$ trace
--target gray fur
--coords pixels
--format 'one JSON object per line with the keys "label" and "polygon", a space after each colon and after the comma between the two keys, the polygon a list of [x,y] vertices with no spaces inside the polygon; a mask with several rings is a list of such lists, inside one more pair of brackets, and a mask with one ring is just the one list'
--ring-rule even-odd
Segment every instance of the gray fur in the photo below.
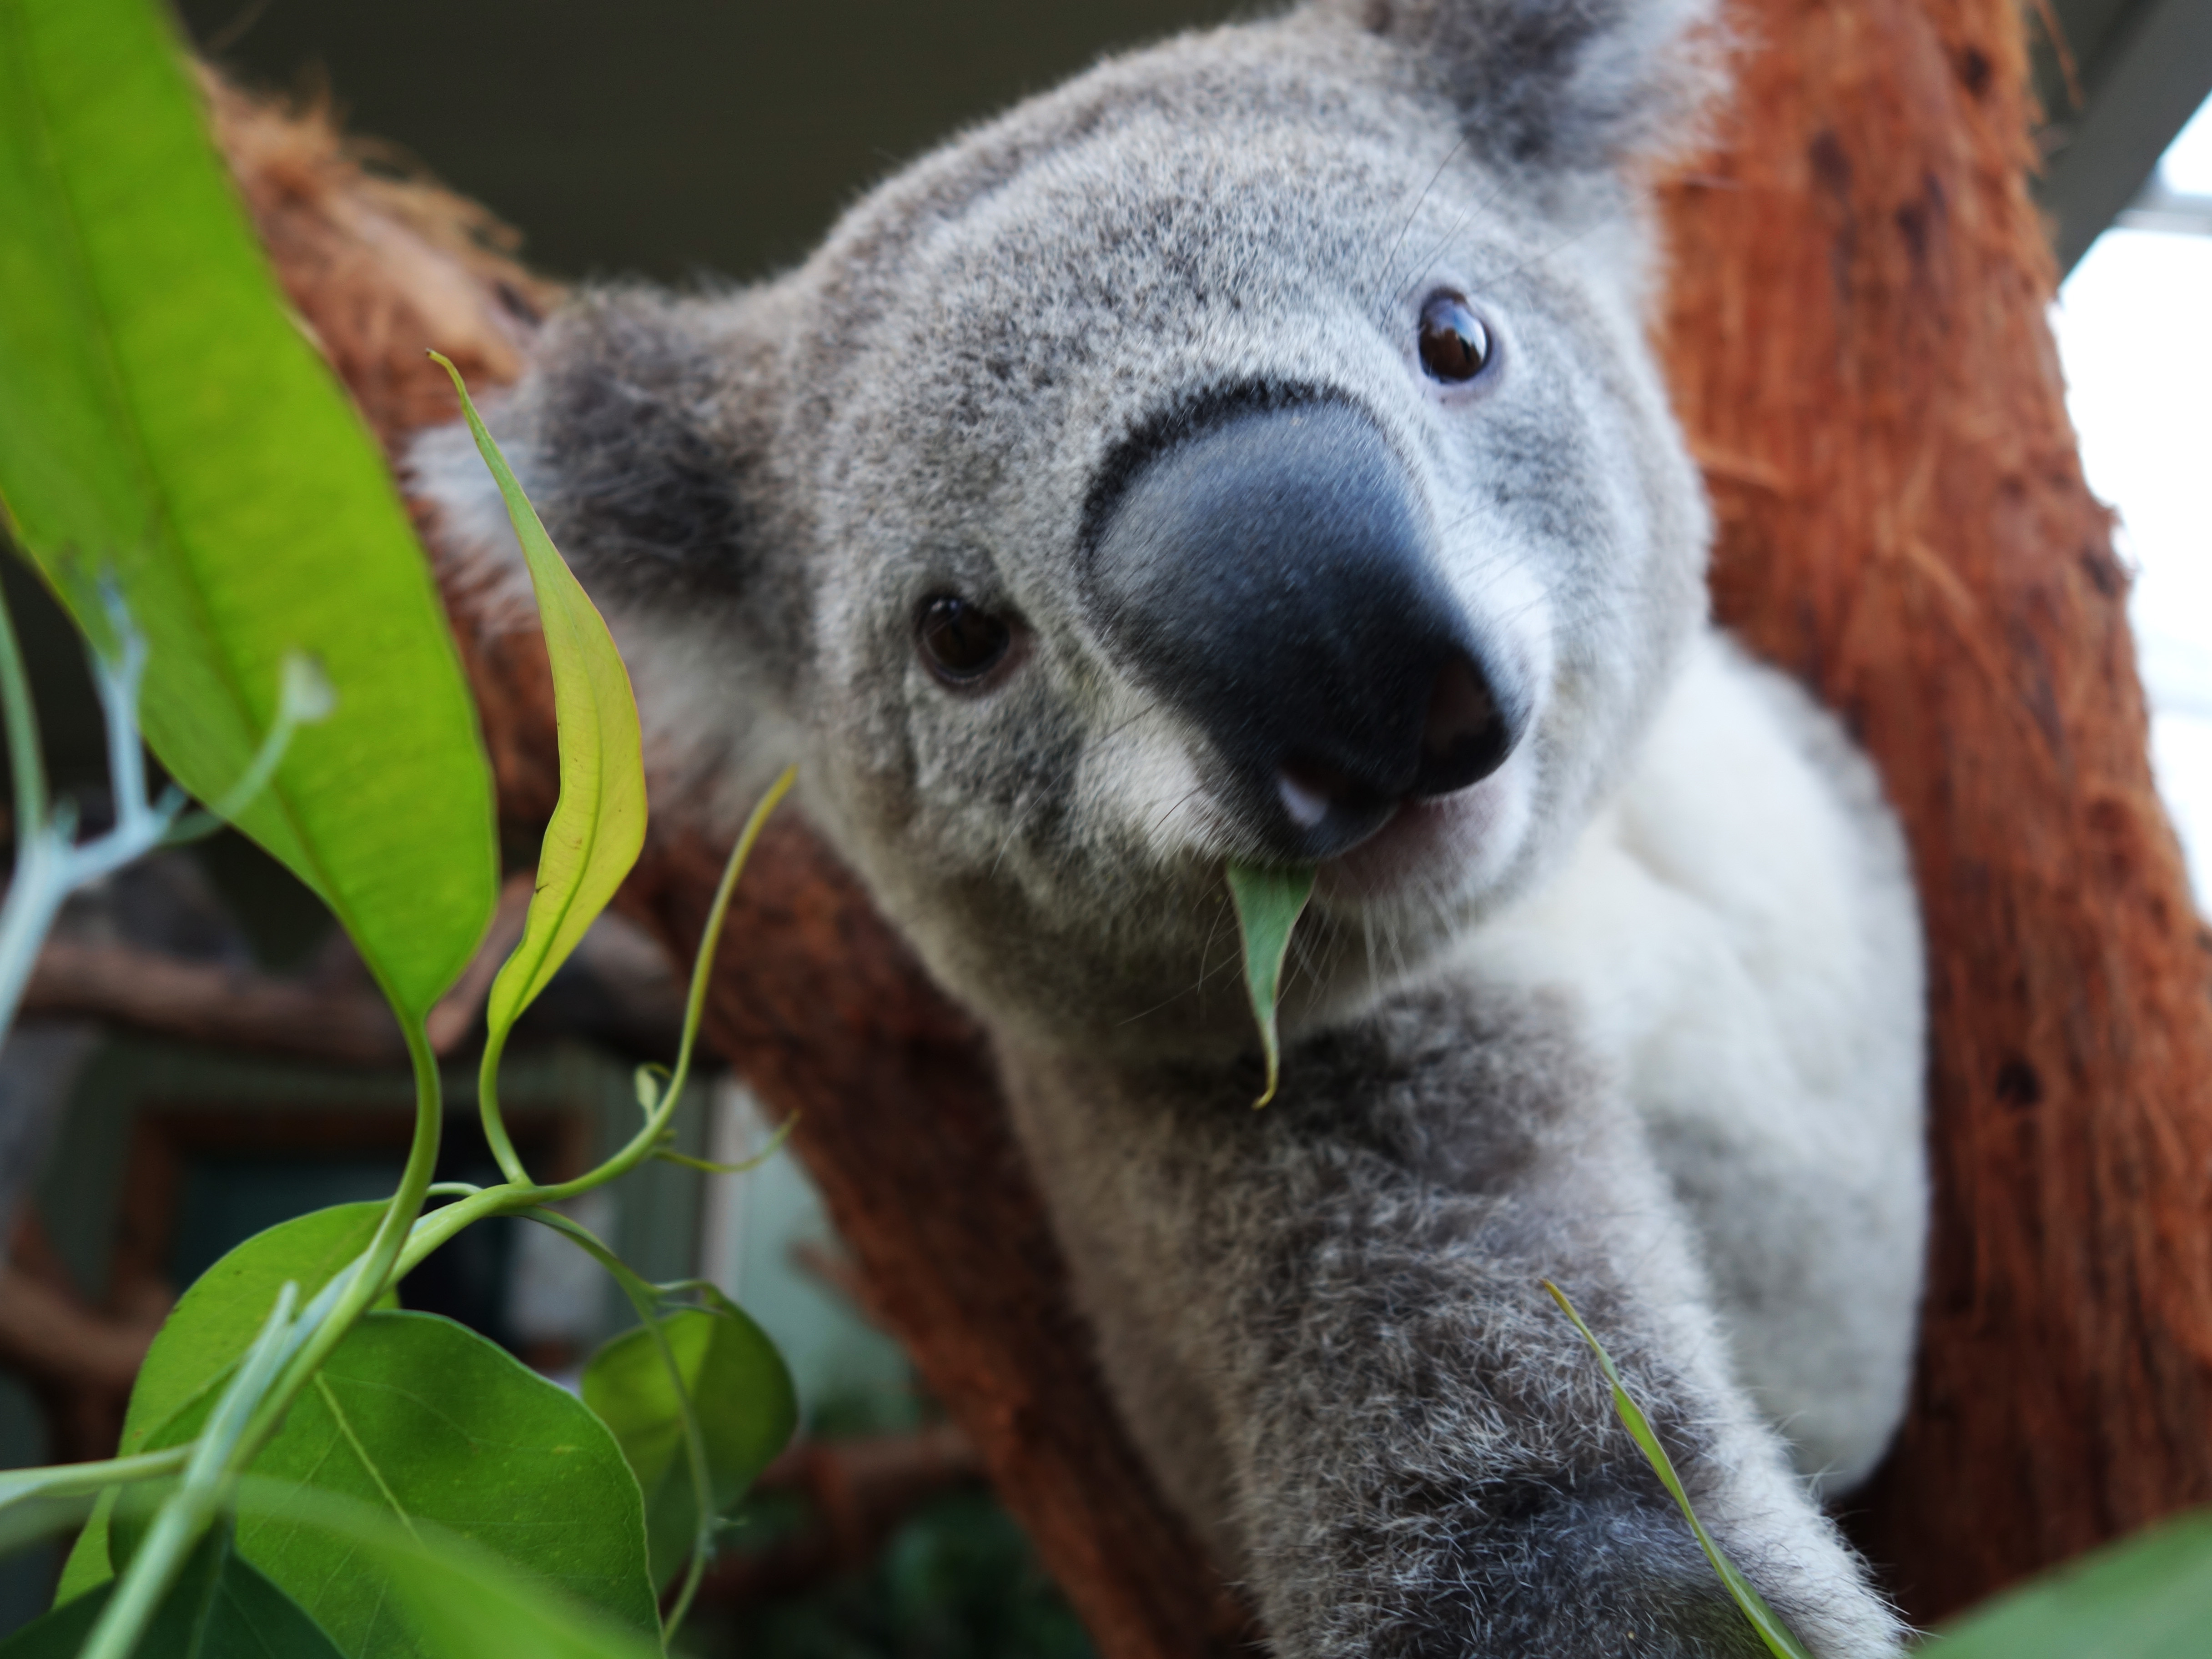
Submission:
{"label": "gray fur", "polygon": [[[1189,1513],[1216,1518],[1212,1543],[1225,1562],[1258,1584],[1278,1650],[1297,1654],[1662,1655],[1759,1653],[1662,1489],[1614,1422],[1603,1379],[1540,1283],[1552,1278],[1598,1329],[1685,1475],[1701,1516],[1818,1653],[1884,1652],[1893,1629],[1728,1377],[1724,1344],[1701,1297],[1687,1231],[1650,1160],[1620,1155],[1640,1137],[1633,1115],[1584,1058],[1571,1012],[1549,1000],[1443,981],[1392,997],[1356,1025],[1310,1038],[1288,1055],[1281,1107],[1250,1114],[1250,1076],[1173,1066],[1131,1073],[1008,1052],[1022,1129],[1048,1179],[1063,1232],[1103,1323],[1108,1365],[1154,1468]],[[1214,1451],[1185,1426],[1212,1425]]]}
{"label": "gray fur", "polygon": [[1708,0],[1328,0],[1327,9],[1415,51],[1433,84],[1469,116],[1465,125],[1470,139],[1498,159],[1520,161],[1538,173],[1613,167],[1644,153],[1681,147],[1689,138],[1717,81],[1719,39]]}
{"label": "gray fur", "polygon": [[[1863,1474],[1897,1418],[1919,1273],[1917,936],[1893,829],[1831,726],[1705,641],[1705,507],[1642,335],[1650,246],[1634,168],[1684,131],[1709,72],[1687,0],[1322,0],[1307,9],[1111,61],[908,167],[856,205],[810,261],[765,286],[696,301],[620,289],[590,296],[549,326],[531,374],[492,418],[556,540],[609,611],[637,678],[661,786],[726,818],[787,758],[801,758],[804,806],[940,977],[988,1024],[1120,1402],[1162,1482],[1253,1592],[1284,1655],[1751,1652],[1537,1279],[1573,1292],[1650,1403],[1723,1540],[1823,1656],[1891,1653],[1895,1626],[1788,1465],[1788,1425],[1812,1423],[1808,1467]],[[1295,1044],[1280,1103],[1255,1116],[1255,1060],[1221,866],[1263,845],[1222,787],[1208,735],[1116,664],[1078,576],[1119,478],[1214,407],[1317,397],[1362,411],[1406,469],[1450,592],[1535,697],[1529,735],[1382,864],[1324,866],[1285,1006]],[[988,690],[948,691],[916,655],[917,606],[947,590],[1017,619],[1013,665]],[[443,507],[448,542],[520,593],[511,545],[462,434],[448,428],[418,447],[416,484]],[[1424,297],[1442,288],[1469,295],[1502,344],[1497,371],[1463,386],[1425,379],[1412,345]],[[1655,1048],[1695,987],[1665,973],[1675,917],[1732,986],[1715,1018],[1765,1059]],[[1598,894],[1620,879],[1656,920],[1634,951],[1607,948]],[[1759,775],[1680,788],[1710,726]],[[1711,882],[1668,858],[1757,823]],[[1831,1269],[1866,1224],[1885,1232],[1857,1282]],[[1824,921],[1798,940],[1778,918],[1807,894]],[[1842,1139],[1864,1154],[1832,1179],[1820,1150]],[[1820,1255],[1793,1279],[1760,1263]]]}

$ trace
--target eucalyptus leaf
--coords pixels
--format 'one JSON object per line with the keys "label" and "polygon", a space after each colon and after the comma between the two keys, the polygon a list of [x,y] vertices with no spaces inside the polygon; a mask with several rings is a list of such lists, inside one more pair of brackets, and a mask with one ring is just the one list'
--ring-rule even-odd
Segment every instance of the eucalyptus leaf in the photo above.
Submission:
{"label": "eucalyptus leaf", "polygon": [[1232,860],[1227,866],[1227,878],[1235,901],[1243,951],[1247,988],[1261,1037],[1266,1063],[1266,1086],[1254,1107],[1264,1107],[1273,1098],[1278,1088],[1279,1061],[1277,1012],[1282,970],[1293,927],[1310,897],[1316,874],[1311,867],[1280,868],[1249,866]]}
{"label": "eucalyptus leaf", "polygon": [[529,568],[550,665],[556,708],[560,793],[543,842],[524,934],[496,977],[487,1000],[487,1018],[495,1045],[550,980],[629,872],[644,842],[647,806],[640,722],[629,674],[603,618],[565,563],[474,407],[459,373],[449,361],[439,356],[454,386],[480,454],[497,483]]}
{"label": "eucalyptus leaf", "polygon": [[1543,1285],[1592,1349],[1609,1384],[1615,1410],[1650,1465],[1678,1505],[1708,1559],[1730,1595],[1775,1659],[1812,1659],[1810,1655],[1756,1589],[1724,1553],[1700,1521],[1664,1447],[1626,1386],[1610,1355],[1558,1285],[1546,1280]]}
{"label": "eucalyptus leaf", "polygon": [[[612,1436],[582,1403],[482,1337],[440,1316],[401,1312],[369,1314],[333,1352],[252,1467],[266,1492],[288,1481],[306,1491],[298,1516],[279,1497],[240,1521],[239,1549],[314,1616],[350,1659],[419,1655],[424,1650],[396,1608],[387,1577],[357,1560],[351,1546],[311,1524],[313,1500],[324,1493],[352,1499],[404,1528],[426,1521],[460,1536],[630,1629],[657,1633],[659,1615],[649,1576],[640,1492]],[[162,1431],[181,1440],[198,1426],[189,1413]]]}
{"label": "eucalyptus leaf", "polygon": [[[325,1208],[267,1229],[232,1249],[190,1286],[170,1312],[142,1364],[126,1411],[119,1451],[125,1455],[178,1441],[162,1431],[209,1402],[260,1329],[284,1282],[297,1283],[302,1302],[310,1299],[368,1246],[386,1206],[367,1201]],[[113,1500],[104,1497],[70,1554],[57,1595],[56,1606],[77,1596],[112,1576],[108,1536]]]}
{"label": "eucalyptus leaf", "polygon": [[301,876],[332,908],[402,1012],[419,1018],[460,972],[491,915],[496,883],[491,781],[469,696],[428,568],[375,443],[283,301],[219,157],[165,10],[140,0],[0,0],[0,502],[11,532],[90,636],[112,653],[116,642],[100,589],[111,581],[150,651],[140,714],[145,738],[175,780],[205,803],[224,802],[277,720],[289,660],[313,660],[331,693],[329,718],[295,732],[268,786],[236,806],[239,825]]}
{"label": "eucalyptus leaf", "polygon": [[427,1522],[403,1524],[376,1510],[320,1492],[287,1488],[250,1475],[240,1484],[240,1511],[247,1520],[278,1505],[302,1525],[317,1528],[333,1548],[362,1563],[391,1589],[396,1606],[423,1654],[440,1659],[660,1659],[662,1646],[541,1581],[520,1573],[476,1546]]}
{"label": "eucalyptus leaf", "polygon": [[538,1586],[464,1554],[422,1549],[387,1556],[385,1568],[425,1651],[441,1659],[661,1659],[661,1646],[563,1597],[550,1597]]}
{"label": "eucalyptus leaf", "polygon": [[[217,1525],[196,1549],[163,1598],[137,1650],[146,1659],[346,1659],[306,1610],[239,1554],[228,1525]],[[0,1659],[75,1659],[115,1587],[109,1583],[72,1599],[0,1644]]]}
{"label": "eucalyptus leaf", "polygon": [[116,1494],[112,1489],[100,1497],[65,1559],[52,1605],[58,1609],[113,1580],[109,1535]]}
{"label": "eucalyptus leaf", "polygon": [[[706,1454],[713,1514],[726,1514],[769,1461],[788,1443],[797,1421],[796,1398],[788,1370],[769,1339],[740,1310],[729,1307],[720,1314],[687,1309],[664,1316],[659,1323],[700,1423]],[[672,1579],[691,1551],[696,1531],[697,1507],[685,1447],[681,1401],[651,1333],[641,1325],[602,1346],[586,1367],[581,1385],[584,1401],[614,1434],[644,1494],[653,1577],[657,1586]]]}
{"label": "eucalyptus leaf", "polygon": [[1948,1659],[2200,1659],[2212,1646],[2212,1510],[2197,1510],[2086,1555],[2001,1596],[1940,1630],[1919,1650]]}

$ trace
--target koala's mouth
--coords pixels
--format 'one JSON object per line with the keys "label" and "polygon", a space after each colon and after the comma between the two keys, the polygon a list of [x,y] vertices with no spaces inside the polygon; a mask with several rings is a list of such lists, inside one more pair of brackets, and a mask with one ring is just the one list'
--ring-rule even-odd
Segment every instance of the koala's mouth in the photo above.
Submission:
{"label": "koala's mouth", "polygon": [[1511,857],[1528,807],[1519,769],[1510,763],[1479,783],[1445,797],[1403,799],[1392,809],[1380,828],[1347,850],[1317,865],[1316,895],[1325,904],[1364,906],[1416,895],[1437,898],[1492,874]]}

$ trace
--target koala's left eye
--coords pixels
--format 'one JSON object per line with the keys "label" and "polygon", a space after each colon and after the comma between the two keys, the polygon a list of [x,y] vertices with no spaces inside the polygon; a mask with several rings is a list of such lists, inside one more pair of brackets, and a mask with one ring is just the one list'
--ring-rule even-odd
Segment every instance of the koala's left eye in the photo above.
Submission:
{"label": "koala's left eye", "polygon": [[1433,295],[1422,308],[1419,348],[1422,365],[1431,379],[1454,385],[1473,380],[1487,368],[1495,353],[1490,331],[1462,295],[1447,292]]}
{"label": "koala's left eye", "polygon": [[1012,643],[1012,631],[1006,620],[954,595],[939,595],[925,601],[918,619],[918,643],[925,661],[939,679],[954,687],[970,687],[983,680],[1005,659]]}

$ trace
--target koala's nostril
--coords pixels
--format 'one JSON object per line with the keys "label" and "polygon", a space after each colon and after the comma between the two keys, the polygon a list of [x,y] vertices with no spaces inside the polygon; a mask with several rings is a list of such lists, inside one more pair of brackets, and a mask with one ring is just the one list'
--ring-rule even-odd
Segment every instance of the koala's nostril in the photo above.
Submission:
{"label": "koala's nostril", "polygon": [[1438,672],[1431,688],[1421,739],[1419,762],[1411,793],[1418,798],[1446,795],[1468,787],[1495,771],[1510,750],[1512,732],[1485,677],[1469,657],[1454,652]]}
{"label": "koala's nostril", "polygon": [[1276,771],[1277,795],[1291,821],[1301,830],[1314,830],[1334,814],[1372,817],[1380,810],[1386,816],[1389,799],[1363,786],[1341,769],[1305,756],[1285,761]]}
{"label": "koala's nostril", "polygon": [[1322,781],[1311,775],[1305,769],[1285,765],[1279,770],[1277,779],[1278,794],[1291,822],[1301,830],[1311,830],[1324,822],[1332,807],[1333,795]]}

